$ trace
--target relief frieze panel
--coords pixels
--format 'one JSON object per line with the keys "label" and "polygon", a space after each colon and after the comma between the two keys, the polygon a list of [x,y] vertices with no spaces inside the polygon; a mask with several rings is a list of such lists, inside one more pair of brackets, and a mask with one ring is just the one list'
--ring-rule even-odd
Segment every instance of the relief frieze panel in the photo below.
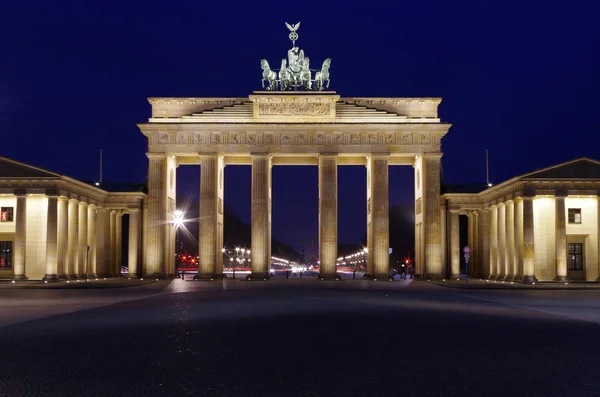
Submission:
{"label": "relief frieze panel", "polygon": [[328,103],[291,103],[286,102],[282,103],[258,103],[258,109],[259,115],[266,116],[325,116],[329,115],[331,108]]}

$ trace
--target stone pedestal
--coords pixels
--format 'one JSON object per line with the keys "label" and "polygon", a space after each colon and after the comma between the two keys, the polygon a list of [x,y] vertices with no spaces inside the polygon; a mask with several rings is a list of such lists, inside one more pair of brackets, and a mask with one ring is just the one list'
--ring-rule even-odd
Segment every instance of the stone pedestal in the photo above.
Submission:
{"label": "stone pedestal", "polygon": [[566,217],[565,196],[557,196],[555,199],[555,244],[556,266],[556,274],[555,281],[567,281],[567,245],[566,222]]}
{"label": "stone pedestal", "polygon": [[451,210],[449,218],[450,220],[449,224],[450,232],[450,248],[451,272],[451,276],[454,280],[460,277],[460,241],[459,218],[459,212]]}
{"label": "stone pedestal", "polygon": [[538,281],[535,275],[535,256],[534,224],[533,201],[532,197],[524,197],[523,200],[523,267],[524,265],[523,274],[523,283],[533,283]]}
{"label": "stone pedestal", "polygon": [[17,200],[15,227],[14,259],[13,280],[26,280],[26,227],[27,205],[27,196],[23,193],[15,193]]}
{"label": "stone pedestal", "polygon": [[47,198],[47,222],[46,245],[46,272],[43,278],[44,281],[58,281],[57,268],[58,235],[58,197],[49,195]]}
{"label": "stone pedestal", "polygon": [[336,264],[337,260],[337,155],[321,155],[319,158],[319,250],[320,268],[319,277],[323,279],[338,279]]}
{"label": "stone pedestal", "polygon": [[251,230],[251,264],[252,270],[250,278],[255,279],[267,279],[271,276],[269,272],[270,264],[269,222],[271,207],[270,199],[271,163],[269,154],[257,154],[252,156],[252,177]]}

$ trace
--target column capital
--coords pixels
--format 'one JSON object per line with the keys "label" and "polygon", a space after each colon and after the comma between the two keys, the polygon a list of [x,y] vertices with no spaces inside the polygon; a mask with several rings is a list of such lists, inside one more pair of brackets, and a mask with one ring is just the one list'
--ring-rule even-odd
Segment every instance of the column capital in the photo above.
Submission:
{"label": "column capital", "polygon": [[561,198],[563,199],[567,197],[568,195],[568,191],[566,190],[562,190],[563,189],[559,190],[555,190],[555,198]]}
{"label": "column capital", "polygon": [[147,152],[146,155],[148,158],[149,159],[162,159],[166,158],[167,155],[164,153],[151,153]]}
{"label": "column capital", "polygon": [[15,189],[14,191],[14,195],[18,197],[22,197],[27,196],[27,192],[26,189]]}
{"label": "column capital", "polygon": [[129,208],[126,210],[130,213],[138,212],[141,210],[138,208]]}
{"label": "column capital", "polygon": [[390,158],[390,154],[388,153],[371,153],[366,157],[371,157],[374,159],[386,159],[386,160]]}
{"label": "column capital", "polygon": [[[442,153],[428,153],[426,154],[421,154],[420,156],[424,159],[436,159],[441,160],[441,159],[443,155]],[[415,157],[418,158],[419,156],[419,155]]]}
{"label": "column capital", "polygon": [[68,203],[69,198],[63,195],[59,195],[58,198],[59,201],[67,201]]}
{"label": "column capital", "polygon": [[95,208],[98,206],[95,204],[90,203],[89,205],[88,203],[88,208]]}
{"label": "column capital", "polygon": [[325,153],[321,153],[317,156],[320,158],[321,157],[333,157],[337,158],[339,154],[340,153],[334,152],[323,152]]}
{"label": "column capital", "polygon": [[46,193],[45,191],[46,196],[51,197],[58,197],[60,194],[58,189],[46,189]]}
{"label": "column capital", "polygon": [[251,152],[250,154],[251,158],[271,158],[271,154],[267,152]]}
{"label": "column capital", "polygon": [[100,205],[97,209],[97,211],[107,212],[106,211],[108,210],[104,207],[100,207]]}
{"label": "column capital", "polygon": [[79,206],[83,207],[87,207],[89,204],[85,201],[79,201]]}

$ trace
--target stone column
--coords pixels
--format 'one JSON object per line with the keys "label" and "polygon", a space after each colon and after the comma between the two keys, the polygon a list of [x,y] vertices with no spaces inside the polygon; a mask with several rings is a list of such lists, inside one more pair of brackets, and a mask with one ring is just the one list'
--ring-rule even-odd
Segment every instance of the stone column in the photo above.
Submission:
{"label": "stone column", "polygon": [[138,271],[139,251],[140,229],[140,211],[137,209],[129,209],[129,226],[128,249],[128,263],[129,277],[137,277]]}
{"label": "stone column", "polygon": [[505,225],[506,251],[505,255],[506,281],[513,281],[516,275],[515,269],[514,258],[515,235],[514,234],[515,229],[514,222],[514,201],[510,200],[505,203]]}
{"label": "stone column", "polygon": [[87,271],[86,278],[93,278],[97,277],[97,270],[96,272],[97,264],[97,208],[95,204],[90,204],[88,207],[88,221],[87,244],[89,248],[88,256]]}
{"label": "stone column", "polygon": [[449,262],[448,259],[448,255],[449,249],[447,245],[448,238],[447,233],[449,229],[447,217],[447,209],[443,202],[440,208],[440,214],[441,224],[440,228],[441,238],[441,250],[442,256],[441,260],[444,267],[444,277],[448,271],[448,266]]}
{"label": "stone column", "polygon": [[490,224],[490,209],[484,209],[479,213],[478,220],[478,226],[479,254],[480,272],[478,276],[488,278],[490,275],[490,240],[489,236]]}
{"label": "stone column", "polygon": [[66,279],[68,275],[66,267],[68,262],[68,212],[68,198],[61,195],[58,199],[58,242],[57,265],[57,274],[60,279]]}
{"label": "stone column", "polygon": [[337,155],[333,154],[319,155],[319,240],[320,278],[338,279],[336,264],[337,258],[337,191],[338,187],[337,178]]}
{"label": "stone column", "polygon": [[566,216],[565,195],[557,195],[555,198],[555,239],[556,261],[556,276],[554,281],[563,281],[567,280],[567,245],[566,222]]}
{"label": "stone column", "polygon": [[116,215],[116,225],[115,248],[115,265],[114,272],[117,277],[121,276],[122,254],[122,223],[123,213],[119,211]]}
{"label": "stone column", "polygon": [[460,242],[459,219],[459,212],[455,210],[450,210],[450,245],[451,267],[451,278],[456,279],[460,277]]}
{"label": "stone column", "polygon": [[523,197],[523,263],[524,267],[523,272],[523,283],[533,283],[537,282],[537,278],[535,276],[535,271],[534,222],[533,197]]}
{"label": "stone column", "polygon": [[469,259],[468,264],[465,269],[467,277],[473,276],[475,265],[475,232],[474,215],[472,211],[467,212],[467,233],[468,231],[467,239],[467,243],[470,249],[470,255]]}
{"label": "stone column", "polygon": [[43,280],[48,281],[57,281],[58,279],[57,272],[58,234],[58,196],[54,195],[48,195],[47,200],[47,216],[46,251],[46,272]]}
{"label": "stone column", "polygon": [[116,254],[116,235],[117,215],[114,210],[110,210],[109,221],[109,253],[108,272],[109,276],[114,277],[116,276],[115,272]]}
{"label": "stone column", "polygon": [[200,190],[199,225],[199,266],[198,275],[199,279],[207,279],[211,280],[216,277],[217,255],[222,253],[217,252],[217,212],[218,166],[218,155],[208,155],[200,158],[201,165]]}
{"label": "stone column", "polygon": [[87,262],[89,254],[88,251],[88,203],[80,201],[79,203],[78,214],[79,225],[78,228],[78,269],[77,273],[79,277],[86,278],[87,276],[87,271],[86,267],[88,266]]}
{"label": "stone column", "polygon": [[109,215],[106,208],[100,207],[97,210],[96,255],[96,275],[99,277],[109,277],[110,275],[109,269],[110,255],[110,226]]}
{"label": "stone column", "polygon": [[69,279],[76,279],[78,270],[77,263],[78,265],[78,232],[79,222],[78,218],[79,214],[79,202],[75,199],[70,199],[68,207],[69,214],[68,241],[68,260],[66,269],[65,269]]}
{"label": "stone column", "polygon": [[498,276],[498,268],[497,266],[498,260],[498,209],[497,204],[490,207],[490,226],[489,230],[490,236],[490,279],[496,279]]}
{"label": "stone column", "polygon": [[514,281],[521,281],[523,277],[523,205],[523,199],[519,197],[514,199],[514,264],[515,268]]}
{"label": "stone column", "polygon": [[497,268],[496,272],[498,280],[504,280],[506,276],[505,258],[506,254],[506,236],[505,232],[506,230],[505,203],[498,203],[498,212],[497,235],[498,240],[497,259]]}
{"label": "stone column", "polygon": [[26,273],[26,231],[27,209],[27,195],[23,192],[14,192],[17,199],[15,227],[14,259],[13,280],[27,280]]}
{"label": "stone column", "polygon": [[422,158],[422,181],[423,195],[422,199],[423,215],[423,226],[425,262],[425,277],[435,278],[439,278],[443,276],[443,266],[441,262],[441,247],[440,214],[439,210],[440,206],[441,187],[440,186],[441,172],[440,167],[441,155],[429,155]]}
{"label": "stone column", "polygon": [[147,232],[145,248],[145,259],[143,275],[152,277],[157,276],[161,276],[164,260],[166,232],[165,222],[167,221],[167,206],[166,199],[167,179],[165,176],[167,165],[166,156],[163,154],[156,154],[146,153],[149,159],[148,182],[148,191]]}
{"label": "stone column", "polygon": [[269,201],[271,164],[270,155],[266,154],[256,154],[252,156],[252,180],[251,233],[251,246],[252,272],[250,276],[251,279],[264,279],[269,278],[270,253],[268,249],[270,245],[268,241],[269,233],[269,214],[271,210]]}
{"label": "stone column", "polygon": [[473,210],[472,214],[473,221],[473,236],[471,248],[471,257],[472,265],[469,267],[472,268],[471,275],[474,277],[481,277],[481,268],[480,257],[481,247],[479,243],[479,213]]}
{"label": "stone column", "polygon": [[[374,154],[369,157],[370,166],[368,169],[370,173],[371,191],[370,203],[371,209],[372,247],[368,247],[373,264],[373,275],[374,279],[389,277],[389,195],[388,191],[389,187],[388,168],[389,156],[385,155]],[[439,196],[436,211],[439,220]]]}
{"label": "stone column", "polygon": [[597,198],[597,246],[598,274],[597,281],[600,281],[600,195],[597,195],[596,200]]}

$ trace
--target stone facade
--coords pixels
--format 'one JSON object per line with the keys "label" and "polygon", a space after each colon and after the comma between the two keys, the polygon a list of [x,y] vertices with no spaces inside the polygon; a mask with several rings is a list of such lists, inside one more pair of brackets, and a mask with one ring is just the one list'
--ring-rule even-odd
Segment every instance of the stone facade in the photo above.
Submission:
{"label": "stone facade", "polygon": [[[137,243],[141,238],[141,228],[137,226],[146,196],[143,192],[115,193],[57,174],[5,158],[0,158],[0,206],[2,210],[2,220],[0,224],[0,244],[3,251],[0,257],[0,279],[53,281],[63,279],[83,279],[93,277],[108,277],[120,275],[122,234],[117,226],[125,214],[130,214],[129,245],[128,265],[132,276],[136,275],[141,263],[141,246]],[[114,229],[108,219],[114,220]]]}
{"label": "stone facade", "polygon": [[443,226],[449,233],[447,254],[450,259],[450,266],[445,273],[453,277],[458,275],[462,252],[459,242],[458,216],[465,214],[468,218],[468,243],[471,249],[471,259],[469,265],[469,276],[506,281],[520,281],[530,283],[541,281],[596,281],[600,274],[600,162],[585,158],[581,158],[517,177],[477,193],[446,193],[441,197],[451,222]]}
{"label": "stone facade", "polygon": [[178,166],[201,166],[200,211],[200,277],[211,279],[222,275],[222,236],[223,168],[230,164],[252,165],[252,221],[251,230],[252,278],[263,279],[268,277],[270,265],[271,215],[271,167],[282,165],[313,165],[319,167],[319,236],[322,278],[336,278],[337,238],[337,165],[358,165],[367,167],[368,225],[368,274],[373,277],[387,277],[389,269],[388,165],[408,165],[414,167],[417,181],[416,188],[420,211],[417,215],[417,265],[428,275],[442,277],[443,268],[440,193],[441,140],[451,126],[438,119],[439,98],[342,98],[334,92],[256,92],[247,98],[149,98],[153,116],[145,123],[137,125],[148,140],[149,176],[149,208],[145,230],[148,237],[144,255],[144,274],[168,276],[172,274],[173,239],[164,239],[170,232],[174,215],[175,192],[167,184]]}

